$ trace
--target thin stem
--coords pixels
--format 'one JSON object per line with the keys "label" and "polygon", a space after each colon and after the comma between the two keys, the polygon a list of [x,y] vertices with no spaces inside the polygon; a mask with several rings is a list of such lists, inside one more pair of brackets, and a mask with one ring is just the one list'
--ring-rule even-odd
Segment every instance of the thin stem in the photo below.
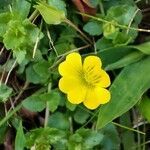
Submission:
{"label": "thin stem", "polygon": [[14,104],[16,104],[16,103],[22,95],[25,90],[26,90],[29,85],[29,83],[30,82],[26,81],[23,87],[20,91],[16,98],[15,97]]}
{"label": "thin stem", "polygon": [[73,126],[72,117],[69,117],[70,128],[70,132],[73,133]]}
{"label": "thin stem", "polygon": [[7,84],[9,77],[12,71],[16,65],[17,61],[16,59],[12,66],[7,75],[5,82],[5,84]]}
{"label": "thin stem", "polygon": [[5,48],[3,47],[5,46],[3,46],[0,51],[0,56],[2,54]]}
{"label": "thin stem", "polygon": [[38,10],[35,10],[31,15],[29,18],[30,21],[33,22],[34,22],[37,17],[39,14]]}
{"label": "thin stem", "polygon": [[105,13],[104,8],[101,0],[99,3],[99,4],[102,15],[105,16]]}
{"label": "thin stem", "polygon": [[40,25],[40,29],[36,39],[35,45],[34,45],[32,58],[36,57],[35,56],[38,45],[38,44],[40,40],[40,35],[42,28],[43,20],[42,20]]}
{"label": "thin stem", "polygon": [[[49,115],[49,102],[47,100],[46,104],[45,117],[44,127],[47,127],[48,123]],[[51,83],[49,83],[48,86],[48,93],[52,92],[51,91]]]}
{"label": "thin stem", "polygon": [[[147,141],[137,146],[132,147],[133,150],[137,149],[137,148],[150,143],[150,140]],[[144,148],[144,150],[145,150],[145,149]]]}
{"label": "thin stem", "polygon": [[72,27],[82,35],[86,40],[92,44],[92,42],[80,29],[74,24],[70,21],[70,20],[66,19],[63,21]]}
{"label": "thin stem", "polygon": [[[4,67],[1,77],[0,82],[0,86],[3,81],[3,79],[5,75],[6,67]],[[5,64],[6,66],[8,63],[9,58],[10,60],[11,54],[12,53],[10,53]]]}
{"label": "thin stem", "polygon": [[55,47],[53,42],[49,31],[47,25],[46,27],[47,35],[50,43],[53,49],[56,54],[57,58],[58,57],[58,53]]}
{"label": "thin stem", "polygon": [[130,128],[126,126],[119,124],[115,122],[112,122],[113,124],[117,126],[131,131],[141,134],[145,135],[145,133],[141,131],[133,129],[134,128]]}
{"label": "thin stem", "polygon": [[89,47],[92,45],[89,44],[84,46],[68,51],[70,52],[65,53],[61,55],[58,55],[62,57],[56,61],[50,68],[51,69],[52,69],[58,66],[59,64],[60,63],[64,60],[65,56],[71,53],[72,52],[76,52]]}
{"label": "thin stem", "polygon": [[73,49],[68,52],[65,53],[61,55],[58,56],[60,57],[65,56],[73,52],[76,52],[89,47],[92,45],[88,44],[87,45],[77,48]]}
{"label": "thin stem", "polygon": [[128,25],[128,28],[126,32],[128,35],[129,31],[129,30],[133,21],[135,17],[139,10],[140,12],[140,9],[137,9],[134,13]]}
{"label": "thin stem", "polygon": [[19,104],[19,105],[15,107],[16,108],[11,111],[7,111],[9,112],[7,113],[6,117],[3,118],[0,122],[0,127],[10,119],[19,109],[20,111],[20,109],[22,106],[22,104]]}
{"label": "thin stem", "polygon": [[49,104],[47,100],[46,104],[45,117],[44,127],[47,127],[49,115]]}
{"label": "thin stem", "polygon": [[[123,25],[121,25],[115,22],[116,23],[113,23],[104,19],[95,17],[87,14],[77,12],[79,13],[77,14],[81,14],[80,15],[88,17],[101,22],[106,23],[110,23],[114,25],[115,26],[117,26],[121,28],[127,29],[129,28],[127,27],[129,26]],[[132,30],[138,31],[141,32],[146,32],[150,33],[150,30],[138,28],[130,27],[129,29]]]}

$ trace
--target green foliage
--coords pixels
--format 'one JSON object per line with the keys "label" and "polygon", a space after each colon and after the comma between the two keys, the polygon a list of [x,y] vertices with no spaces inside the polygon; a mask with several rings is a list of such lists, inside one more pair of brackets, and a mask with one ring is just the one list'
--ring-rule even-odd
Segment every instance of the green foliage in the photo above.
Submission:
{"label": "green foliage", "polygon": [[[145,74],[149,74],[150,72],[149,68],[150,62],[150,57],[148,57],[136,63],[131,65],[124,68],[120,74],[116,79],[111,86],[110,91],[112,96],[111,101],[107,104],[101,107],[99,113],[97,125],[97,128],[101,128],[103,127],[114,119],[121,115],[127,111],[135,105],[140,99],[143,94],[150,86],[150,76],[145,76]],[[137,75],[138,72],[138,77]]]}
{"label": "green foliage", "polygon": [[7,29],[7,25],[11,18],[12,17],[10,13],[6,12],[7,13],[1,13],[0,16],[0,38],[2,38],[5,33]]}
{"label": "green foliage", "polygon": [[50,77],[49,69],[47,68],[49,68],[49,64],[48,62],[43,60],[43,61],[38,62],[34,63],[27,68],[26,71],[26,75],[27,81],[35,84],[42,83],[42,84],[47,82],[49,77]]}
{"label": "green foliage", "polygon": [[0,102],[6,102],[11,95],[13,91],[12,88],[9,87],[2,83],[0,83]]}
{"label": "green foliage", "polygon": [[33,130],[26,134],[26,147],[30,148],[34,146],[36,148],[34,149],[40,150],[44,149],[47,150],[51,147],[50,145],[56,144],[60,144],[64,142],[65,144],[66,137],[66,133],[63,131],[53,128],[48,128],[48,127],[46,128],[38,128]]}
{"label": "green foliage", "polygon": [[20,15],[22,19],[26,19],[29,13],[31,5],[31,3],[25,0],[20,0],[22,1],[18,0],[13,0],[12,5],[12,9],[15,13],[19,13],[19,15]]}
{"label": "green foliage", "polygon": [[[58,6],[57,8],[55,3],[55,5],[49,5],[43,2],[39,3],[37,3],[39,4],[34,7],[40,12],[43,17],[43,18],[47,24],[59,24],[63,21],[65,20],[65,12],[61,10],[63,8],[59,9],[58,10]],[[52,1],[51,4],[53,4]]]}
{"label": "green foliage", "polygon": [[15,150],[23,150],[24,149],[26,140],[25,137],[23,130],[22,122],[20,121],[19,127],[18,127],[15,141]]}
{"label": "green foliage", "polygon": [[100,144],[101,140],[102,142],[103,136],[101,133],[87,129],[83,129],[85,128],[81,129],[80,129],[76,131],[76,133],[71,136],[70,136],[69,140],[69,144],[68,149],[71,150],[77,150],[75,149],[83,150],[87,150],[92,149],[99,144]]}
{"label": "green foliage", "polygon": [[131,52],[131,53],[125,56],[119,60],[114,63],[108,65],[105,69],[108,70],[112,70],[127,66],[128,65],[137,61],[138,61],[143,58],[144,54],[140,52],[136,51],[135,52]]}
{"label": "green foliage", "polygon": [[[49,0],[45,1],[39,0],[1,0],[0,3],[0,141],[1,147],[19,150],[27,149],[36,150],[115,150],[123,149],[125,150],[136,149],[149,149],[146,145],[149,141],[148,136],[142,135],[149,130],[150,114],[150,97],[148,89],[150,88],[150,48],[149,35],[143,32],[149,32],[148,28],[149,20],[147,17],[146,1],[122,0],[81,0],[77,1],[61,0]],[[81,104],[73,104],[68,101],[67,95],[60,92],[59,87],[60,74],[58,72],[58,67],[68,54],[75,51],[79,52],[82,56],[93,55],[100,57],[102,64],[102,68],[107,71],[110,76],[111,82],[110,90],[111,94],[111,100],[106,104],[102,105],[96,110],[89,110]],[[143,121],[137,131],[134,127],[137,120]],[[143,117],[149,122],[145,126]],[[12,145],[8,143],[11,141]]]}
{"label": "green foliage", "polygon": [[102,150],[119,150],[120,148],[120,138],[116,129],[114,125],[110,123],[111,124],[106,125],[106,127],[99,131],[101,131],[101,132],[104,136],[101,143],[100,148]]}
{"label": "green foliage", "polygon": [[150,101],[149,97],[146,97],[146,96],[142,98],[139,105],[138,106],[141,113],[150,123],[150,110],[149,112],[150,105]]}
{"label": "green foliage", "polygon": [[130,21],[131,20],[134,13],[136,9],[136,6],[132,6],[131,4],[131,6],[127,5],[119,5],[115,6],[112,6],[107,12],[106,19],[110,21],[114,20],[119,24],[124,25],[128,25]]}
{"label": "green foliage", "polygon": [[89,22],[88,23],[84,25],[83,30],[87,32],[88,33],[93,36],[100,35],[102,34],[102,25],[100,23],[91,21]]}
{"label": "green foliage", "polygon": [[74,119],[76,122],[81,124],[86,123],[86,122],[90,115],[89,114],[87,111],[83,111],[83,109],[79,108],[78,107],[75,111],[74,115]]}
{"label": "green foliage", "polygon": [[68,130],[69,128],[69,120],[67,116],[62,113],[58,112],[57,112],[53,114],[49,117],[48,126],[51,127],[63,130]]}
{"label": "green foliage", "polygon": [[59,92],[55,91],[57,90],[53,90],[49,93],[37,93],[30,96],[23,101],[23,103],[22,103],[25,108],[30,110],[31,111],[35,112],[39,112],[43,110],[46,106],[46,102],[48,102],[48,106],[50,111],[53,112],[57,109],[58,106],[60,101],[60,97]]}

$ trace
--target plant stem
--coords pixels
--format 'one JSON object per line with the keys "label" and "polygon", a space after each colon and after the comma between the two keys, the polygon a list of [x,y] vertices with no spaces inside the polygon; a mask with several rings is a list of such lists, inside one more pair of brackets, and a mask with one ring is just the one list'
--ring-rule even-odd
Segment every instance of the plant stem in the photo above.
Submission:
{"label": "plant stem", "polygon": [[35,10],[31,15],[29,18],[30,21],[33,22],[34,22],[36,18],[37,18],[39,14],[38,10]]}
{"label": "plant stem", "polygon": [[92,42],[80,29],[74,24],[69,20],[67,18],[63,21],[72,27],[77,31],[89,42],[90,42],[91,45],[92,43]]}
{"label": "plant stem", "polygon": [[104,14],[105,16],[105,13],[103,5],[101,1],[100,0],[99,7],[100,5],[100,10],[103,16]]}
{"label": "plant stem", "polygon": [[9,77],[12,71],[16,65],[17,64],[17,60],[16,59],[12,66],[7,75],[5,82],[5,84],[7,84]]}
{"label": "plant stem", "polygon": [[77,14],[81,14],[80,15],[88,17],[101,22],[106,23],[110,23],[114,25],[115,26],[117,26],[121,28],[128,29],[141,32],[146,32],[150,33],[150,30],[146,29],[137,28],[131,27],[129,29],[129,27],[125,25],[121,25],[117,23],[114,23],[114,24],[111,22],[104,19],[95,17],[87,14],[77,12],[79,13]]}
{"label": "plant stem", "polygon": [[141,131],[133,129],[134,128],[130,128],[126,126],[119,124],[115,122],[112,122],[113,124],[117,126],[131,131],[141,134],[145,135],[145,133]]}
{"label": "plant stem", "polygon": [[0,51],[0,56],[2,54],[5,48],[3,47],[5,46],[3,46]]}
{"label": "plant stem", "polygon": [[8,111],[8,112],[5,118],[3,118],[0,122],[0,127],[10,119],[19,109],[20,111],[20,109],[22,106],[22,104],[19,104],[19,105],[15,107],[12,111]]}
{"label": "plant stem", "polygon": [[[47,100],[46,104],[45,117],[44,127],[46,128],[48,123],[49,115],[49,104]],[[51,83],[49,83],[48,86],[48,93],[52,92],[51,91]]]}

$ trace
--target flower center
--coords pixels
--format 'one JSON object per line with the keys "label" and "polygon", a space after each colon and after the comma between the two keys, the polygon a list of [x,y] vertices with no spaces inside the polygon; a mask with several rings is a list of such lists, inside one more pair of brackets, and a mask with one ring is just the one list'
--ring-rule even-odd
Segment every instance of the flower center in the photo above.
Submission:
{"label": "flower center", "polygon": [[82,75],[82,81],[86,86],[90,87],[94,87],[100,82],[101,78],[101,76],[98,70],[93,68],[96,68],[93,66],[94,67],[89,67],[83,70],[81,76],[80,75],[80,79]]}

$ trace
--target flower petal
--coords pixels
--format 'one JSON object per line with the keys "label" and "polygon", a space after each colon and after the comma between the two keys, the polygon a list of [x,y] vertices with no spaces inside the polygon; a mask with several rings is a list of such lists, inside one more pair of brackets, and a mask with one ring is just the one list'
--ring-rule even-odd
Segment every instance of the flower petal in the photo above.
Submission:
{"label": "flower petal", "polygon": [[85,58],[84,61],[83,66],[84,70],[87,70],[93,68],[98,67],[98,69],[100,69],[102,65],[101,59],[99,57],[95,56],[89,56]]}
{"label": "flower petal", "polygon": [[60,64],[58,69],[60,74],[63,76],[75,76],[79,74],[80,71],[81,73],[82,67],[82,62],[80,54],[76,53],[72,53],[67,56],[65,61],[61,63]]}
{"label": "flower petal", "polygon": [[106,89],[100,87],[96,87],[94,88],[92,90],[92,88],[87,91],[87,94],[85,99],[83,103],[87,108],[92,109],[96,109],[100,104],[104,104],[108,102],[110,99],[110,92]]}
{"label": "flower petal", "polygon": [[87,88],[80,86],[76,88],[75,88],[72,90],[68,92],[67,97],[69,101],[70,102],[74,104],[78,104],[84,101],[85,100],[86,92]]}
{"label": "flower petal", "polygon": [[72,78],[74,77],[70,78],[72,77],[62,77],[59,81],[59,88],[62,92],[66,93],[74,89],[74,88],[78,88],[76,87],[80,86],[81,83],[80,82],[77,78]]}
{"label": "flower petal", "polygon": [[82,83],[79,79],[66,77],[62,77],[59,82],[59,89],[63,92],[67,94],[67,97],[70,102],[74,104],[78,104],[84,101],[85,100],[86,90],[87,89]]}
{"label": "flower petal", "polygon": [[98,86],[106,88],[106,87],[110,86],[110,82],[111,84],[110,79],[110,78],[108,74],[103,70],[100,71],[100,76],[101,76],[99,81],[97,85]]}

